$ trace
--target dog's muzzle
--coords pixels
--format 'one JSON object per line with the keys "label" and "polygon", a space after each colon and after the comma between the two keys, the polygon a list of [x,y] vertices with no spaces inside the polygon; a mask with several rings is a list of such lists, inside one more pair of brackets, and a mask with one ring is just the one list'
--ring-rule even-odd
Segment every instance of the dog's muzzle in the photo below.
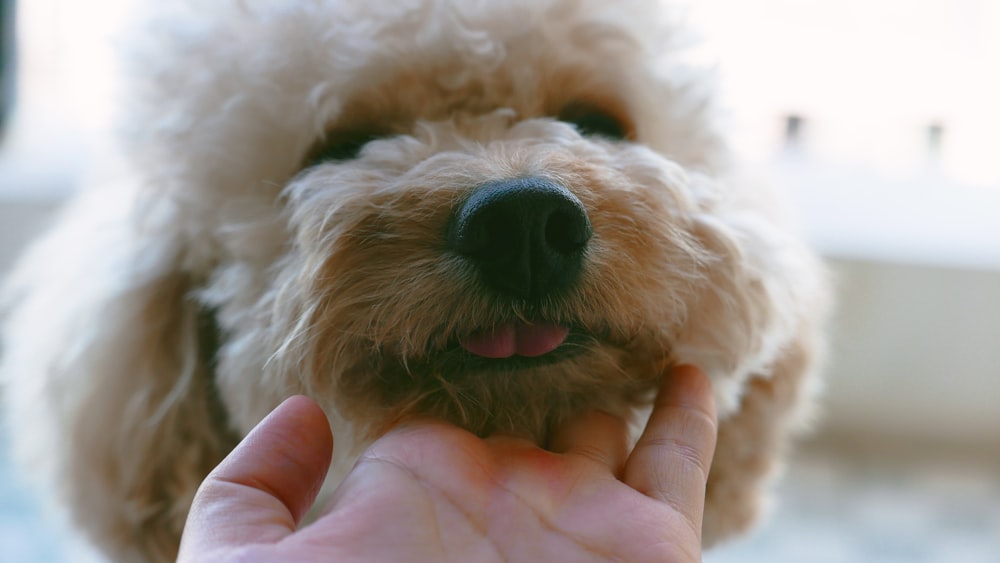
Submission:
{"label": "dog's muzzle", "polygon": [[[452,249],[474,264],[483,285],[503,296],[535,302],[569,289],[579,278],[587,245],[593,233],[590,220],[580,200],[566,188],[550,180],[538,177],[528,177],[486,183],[475,189],[464,203],[458,207],[449,226],[448,239]],[[461,347],[476,357],[489,359],[532,358],[548,358],[567,341],[571,331],[569,326],[536,319],[520,319],[464,335],[460,340]]]}
{"label": "dog's muzzle", "polygon": [[538,177],[528,177],[486,183],[475,189],[467,200],[457,209],[449,228],[448,239],[452,248],[475,265],[485,286],[504,295],[529,300],[538,300],[567,289],[575,283],[581,272],[584,252],[592,234],[590,220],[580,200],[566,188],[550,180]]}

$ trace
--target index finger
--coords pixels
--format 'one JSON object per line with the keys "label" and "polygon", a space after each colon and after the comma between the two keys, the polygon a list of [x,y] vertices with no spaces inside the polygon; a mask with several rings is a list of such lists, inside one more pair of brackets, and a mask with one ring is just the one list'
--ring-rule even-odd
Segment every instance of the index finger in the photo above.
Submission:
{"label": "index finger", "polygon": [[707,479],[715,448],[718,426],[711,383],[703,372],[692,366],[678,366],[665,376],[650,418],[627,463],[623,481],[640,492],[668,504],[686,518],[696,532],[700,532]]}

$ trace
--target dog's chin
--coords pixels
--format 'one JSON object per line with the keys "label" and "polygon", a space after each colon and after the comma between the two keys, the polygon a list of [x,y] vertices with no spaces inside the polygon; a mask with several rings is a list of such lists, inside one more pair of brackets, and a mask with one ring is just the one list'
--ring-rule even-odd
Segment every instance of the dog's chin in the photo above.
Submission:
{"label": "dog's chin", "polygon": [[[439,347],[416,356],[391,355],[384,349],[341,379],[340,397],[344,413],[359,420],[372,419],[371,435],[376,436],[389,425],[411,416],[425,416],[447,421],[483,436],[498,432],[516,432],[543,440],[552,423],[582,408],[618,409],[621,405],[642,403],[658,379],[652,366],[655,362],[643,345],[640,333],[624,339],[597,324],[561,322],[525,324],[523,336],[542,326],[540,339],[497,340],[470,338],[469,331],[448,335]],[[563,327],[560,331],[549,331],[546,327]]]}

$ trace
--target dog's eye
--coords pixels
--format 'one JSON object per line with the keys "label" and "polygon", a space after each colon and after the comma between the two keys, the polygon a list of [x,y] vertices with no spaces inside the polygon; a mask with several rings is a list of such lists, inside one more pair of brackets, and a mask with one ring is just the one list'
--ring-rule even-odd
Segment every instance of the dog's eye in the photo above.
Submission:
{"label": "dog's eye", "polygon": [[325,138],[316,143],[309,152],[305,160],[305,167],[311,167],[326,162],[334,162],[350,160],[358,157],[359,153],[366,144],[380,136],[370,131],[359,131],[334,131],[327,134]]}
{"label": "dog's eye", "polygon": [[581,134],[587,136],[598,136],[613,140],[627,140],[633,136],[629,126],[616,115],[597,106],[582,102],[576,102],[564,107],[557,118],[561,121],[574,125]]}

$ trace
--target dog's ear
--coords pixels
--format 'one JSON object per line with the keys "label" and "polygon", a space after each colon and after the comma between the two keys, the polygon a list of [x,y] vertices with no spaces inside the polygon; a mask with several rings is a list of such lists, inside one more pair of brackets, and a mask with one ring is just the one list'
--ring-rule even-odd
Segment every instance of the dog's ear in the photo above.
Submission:
{"label": "dog's ear", "polygon": [[823,351],[821,334],[826,308],[826,282],[823,269],[816,258],[798,239],[775,222],[757,214],[716,211],[695,218],[693,235],[705,251],[704,278],[677,345],[677,361],[701,366],[712,377],[720,418],[717,448],[708,483],[703,535],[706,546],[750,528],[765,503],[767,483],[778,467],[790,437],[807,423]]}
{"label": "dog's ear", "polygon": [[213,387],[210,360],[215,328],[192,296],[193,278],[179,269],[181,248],[167,237],[145,232],[126,219],[101,220],[86,218],[83,214],[108,215],[86,204],[68,215],[55,232],[35,248],[22,264],[12,287],[15,303],[5,327],[3,370],[8,420],[18,452],[63,499],[77,525],[115,560],[174,560],[189,504],[203,477],[221,460],[235,442],[227,427]]}
{"label": "dog's ear", "polygon": [[[102,544],[144,547],[143,558],[174,560],[190,501],[203,478],[226,454],[235,441],[226,430],[225,414],[219,403],[212,380],[211,362],[218,331],[210,313],[200,308],[194,300],[189,276],[171,271],[122,296],[113,306],[120,318],[119,333],[104,351],[117,357],[101,358],[102,372],[87,375],[100,383],[90,387],[79,412],[70,447],[76,462],[71,462],[78,479],[87,481],[77,485],[71,505],[82,510],[75,518],[99,537]],[[112,520],[96,524],[92,507],[107,503],[97,514],[108,514]],[[127,560],[137,554],[124,553]]]}
{"label": "dog's ear", "polygon": [[706,547],[749,530],[768,505],[770,480],[780,471],[790,440],[796,433],[805,429],[811,420],[812,400],[818,389],[818,367],[821,363],[823,350],[820,325],[813,320],[804,319],[801,329],[793,341],[787,345],[768,371],[752,375],[742,394],[738,410],[720,422],[716,451],[707,485],[702,538]]}

